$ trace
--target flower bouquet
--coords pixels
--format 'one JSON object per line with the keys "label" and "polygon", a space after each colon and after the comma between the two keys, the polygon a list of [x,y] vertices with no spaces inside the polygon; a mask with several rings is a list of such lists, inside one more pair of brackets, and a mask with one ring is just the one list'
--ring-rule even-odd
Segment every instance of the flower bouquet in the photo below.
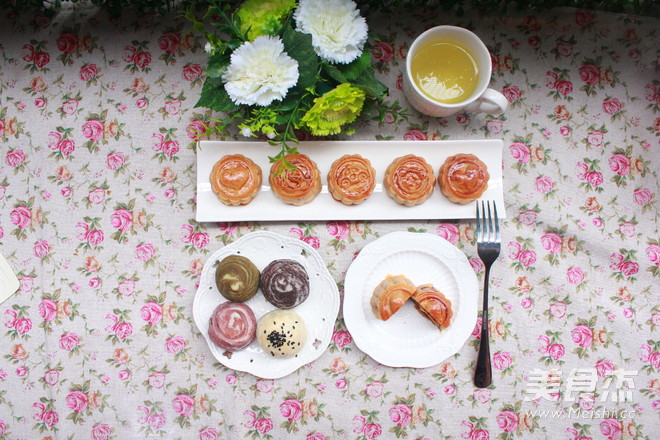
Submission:
{"label": "flower bouquet", "polygon": [[[283,160],[286,154],[298,152],[295,145],[301,132],[321,136],[353,133],[351,126],[361,114],[381,102],[388,89],[374,75],[369,51],[365,50],[368,29],[353,0],[256,0],[246,0],[235,9],[221,1],[211,0],[203,21],[197,21],[191,12],[186,14],[196,30],[205,33],[207,39],[206,50],[210,54],[203,89],[196,107],[204,107],[225,114],[222,119],[213,118],[217,125],[208,128],[222,135],[230,125],[236,124],[243,136],[259,136],[281,147],[280,153],[269,158],[273,162]],[[207,33],[204,22],[209,20],[215,29]]]}

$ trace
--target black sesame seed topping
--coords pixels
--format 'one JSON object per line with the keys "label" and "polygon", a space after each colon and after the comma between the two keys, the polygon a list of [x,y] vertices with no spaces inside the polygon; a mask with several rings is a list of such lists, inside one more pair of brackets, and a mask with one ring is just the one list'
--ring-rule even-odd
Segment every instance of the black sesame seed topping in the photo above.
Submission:
{"label": "black sesame seed topping", "polygon": [[278,348],[285,344],[287,339],[285,334],[273,330],[268,334],[266,338],[269,342],[272,347],[277,348]]}

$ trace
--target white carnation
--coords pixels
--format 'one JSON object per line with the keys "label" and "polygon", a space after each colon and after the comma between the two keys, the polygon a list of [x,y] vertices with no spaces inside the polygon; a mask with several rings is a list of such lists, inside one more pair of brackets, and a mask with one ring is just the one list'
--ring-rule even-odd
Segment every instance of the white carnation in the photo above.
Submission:
{"label": "white carnation", "polygon": [[351,0],[301,0],[299,5],[294,15],[298,31],[312,35],[312,44],[316,52],[321,58],[334,63],[349,63],[360,56],[367,37],[368,28],[365,19],[360,15],[355,3]]}
{"label": "white carnation", "polygon": [[232,53],[230,60],[230,64],[222,77],[225,82],[225,89],[234,103],[238,104],[268,106],[273,100],[279,100],[285,97],[288,90],[296,84],[298,79],[298,63],[284,52],[284,45],[279,37],[267,36],[261,36],[250,42],[245,42]]}

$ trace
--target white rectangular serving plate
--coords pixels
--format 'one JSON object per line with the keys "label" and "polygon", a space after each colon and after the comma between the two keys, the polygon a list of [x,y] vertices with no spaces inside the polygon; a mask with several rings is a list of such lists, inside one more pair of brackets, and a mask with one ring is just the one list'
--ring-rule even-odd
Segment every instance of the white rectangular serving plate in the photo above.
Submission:
{"label": "white rectangular serving plate", "polygon": [[[480,199],[487,200],[496,200],[499,218],[506,218],[503,200],[502,157],[503,141],[491,139],[469,140],[417,141],[306,141],[298,144],[299,153],[308,155],[317,165],[321,173],[323,188],[321,193],[310,203],[300,206],[285,204],[272,193],[268,180],[271,164],[268,157],[276,155],[279,149],[264,142],[212,141],[199,141],[197,153],[197,199],[196,220],[200,222],[365,220],[426,220],[475,218],[475,204],[460,205],[450,202],[441,192],[436,182],[434,194],[423,204],[412,207],[402,206],[391,200],[384,190],[382,183],[386,168],[394,159],[407,154],[413,154],[423,157],[433,168],[436,175],[447,157],[460,153],[474,154],[486,164],[490,177],[488,188]],[[221,203],[210,187],[209,177],[213,166],[219,159],[228,154],[243,154],[262,168],[263,184],[260,192],[252,202],[243,206],[227,206]],[[371,197],[359,205],[347,206],[334,200],[328,191],[326,176],[333,162],[345,154],[359,154],[370,160],[376,172],[376,187]]]}

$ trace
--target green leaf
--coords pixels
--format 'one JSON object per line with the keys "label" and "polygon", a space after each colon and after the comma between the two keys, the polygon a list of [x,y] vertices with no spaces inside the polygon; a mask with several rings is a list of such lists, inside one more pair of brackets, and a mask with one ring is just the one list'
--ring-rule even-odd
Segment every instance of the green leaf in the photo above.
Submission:
{"label": "green leaf", "polygon": [[354,84],[364,88],[369,96],[375,98],[379,98],[383,95],[388,93],[388,88],[376,78],[373,70],[367,69],[360,74],[355,80],[351,81]]}
{"label": "green leaf", "polygon": [[280,113],[276,116],[275,120],[275,124],[280,125],[289,123],[293,126],[296,127],[299,125],[301,117],[300,112],[296,112],[284,113]]}
{"label": "green leaf", "polygon": [[361,55],[357,59],[350,63],[346,64],[341,64],[337,65],[337,69],[349,80],[354,80],[360,76],[363,72],[371,68],[371,54],[367,51],[363,51]]}
{"label": "green leaf", "polygon": [[210,56],[206,70],[208,77],[215,78],[220,78],[230,64],[230,55],[227,53],[216,53]]}
{"label": "green leaf", "polygon": [[244,43],[244,41],[240,39],[232,39],[228,41],[227,40],[226,45],[232,52],[239,47]]}
{"label": "green leaf", "polygon": [[334,89],[334,88],[330,83],[326,82],[321,82],[318,86],[316,91],[318,95],[318,96],[322,96],[327,93]]}
{"label": "green leaf", "polygon": [[203,107],[220,112],[229,112],[237,109],[237,106],[232,101],[224,88],[222,80],[218,78],[207,78],[204,82],[199,100],[195,105],[195,107]]}
{"label": "green leaf", "polygon": [[272,103],[270,107],[278,111],[278,117],[287,116],[286,113],[292,110],[297,106],[300,107],[299,103],[301,103],[301,97],[296,94],[288,93],[282,101],[278,104]]}
{"label": "green leaf", "polygon": [[333,80],[339,84],[348,82],[348,78],[336,67],[327,62],[323,62],[321,66],[324,73],[328,76]]}
{"label": "green leaf", "polygon": [[299,79],[295,87],[296,94],[302,94],[306,89],[315,85],[318,80],[318,76],[319,64],[317,56],[312,46],[312,38],[310,34],[304,34],[296,31],[290,26],[284,26],[282,34],[282,39],[286,53],[298,62]]}

